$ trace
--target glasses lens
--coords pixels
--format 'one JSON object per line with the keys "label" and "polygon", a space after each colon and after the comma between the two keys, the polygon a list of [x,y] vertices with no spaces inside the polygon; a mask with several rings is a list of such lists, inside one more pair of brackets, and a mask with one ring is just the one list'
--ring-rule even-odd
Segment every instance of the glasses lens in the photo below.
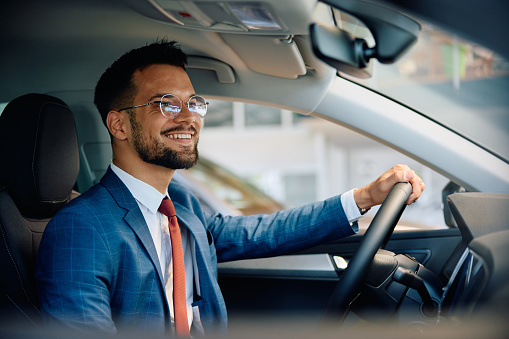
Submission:
{"label": "glasses lens", "polygon": [[[163,115],[167,117],[172,119],[176,118],[181,111],[182,107],[181,106],[182,103],[178,97],[172,94],[165,94],[161,99],[160,104],[160,108]],[[185,101],[189,110],[194,113],[198,114],[200,117],[204,117],[207,111],[207,104],[204,98],[200,96],[192,96],[189,100]]]}
{"label": "glasses lens", "polygon": [[160,107],[162,114],[167,117],[173,119],[180,113],[181,109],[181,102],[179,98],[174,95],[170,94],[166,94],[161,98]]}
{"label": "glasses lens", "polygon": [[207,104],[204,98],[200,96],[193,96],[187,101],[188,105],[188,108],[191,112],[196,113],[202,117],[204,117],[207,111]]}

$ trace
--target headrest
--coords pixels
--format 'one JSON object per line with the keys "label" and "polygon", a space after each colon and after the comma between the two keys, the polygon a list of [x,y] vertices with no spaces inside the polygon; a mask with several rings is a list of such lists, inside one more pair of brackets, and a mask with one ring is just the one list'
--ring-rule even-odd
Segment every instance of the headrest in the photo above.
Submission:
{"label": "headrest", "polygon": [[23,216],[36,219],[50,218],[69,201],[69,197],[76,180],[79,169],[79,160],[77,134],[73,114],[67,105],[58,98],[40,94],[27,94],[11,101],[5,108],[0,117],[0,184],[6,188]]}

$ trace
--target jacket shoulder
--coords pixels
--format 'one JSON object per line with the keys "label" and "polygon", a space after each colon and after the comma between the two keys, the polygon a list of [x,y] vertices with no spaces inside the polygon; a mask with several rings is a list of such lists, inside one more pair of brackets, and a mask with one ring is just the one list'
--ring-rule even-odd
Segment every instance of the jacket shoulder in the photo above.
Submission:
{"label": "jacket shoulder", "polygon": [[201,211],[201,205],[198,199],[194,193],[187,187],[179,182],[172,180],[168,188],[168,193],[173,201],[178,203],[196,212]]}

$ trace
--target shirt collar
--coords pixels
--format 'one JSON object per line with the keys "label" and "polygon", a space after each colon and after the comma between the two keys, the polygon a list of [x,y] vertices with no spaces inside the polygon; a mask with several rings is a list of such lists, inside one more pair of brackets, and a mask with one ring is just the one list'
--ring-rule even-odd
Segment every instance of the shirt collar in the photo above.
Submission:
{"label": "shirt collar", "polygon": [[167,190],[164,195],[156,189],[150,185],[138,179],[121,169],[112,162],[110,166],[113,172],[119,177],[129,190],[135,199],[153,213],[157,213],[157,212],[162,200],[165,196],[169,196]]}

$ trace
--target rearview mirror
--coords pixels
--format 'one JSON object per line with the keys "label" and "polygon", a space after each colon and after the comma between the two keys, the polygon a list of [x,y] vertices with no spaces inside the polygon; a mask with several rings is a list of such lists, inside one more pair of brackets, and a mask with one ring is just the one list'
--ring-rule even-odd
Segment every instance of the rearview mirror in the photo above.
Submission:
{"label": "rearview mirror", "polygon": [[364,39],[357,38],[335,26],[327,27],[315,24],[310,25],[310,33],[313,51],[318,58],[340,71],[362,79],[372,76],[369,70],[370,60],[374,58],[384,64],[392,64],[407,51],[416,41],[421,28],[420,24],[414,20],[400,13],[379,5],[361,0],[320,0],[323,2],[358,19],[369,29],[375,41],[375,46],[370,47]]}
{"label": "rearview mirror", "polygon": [[363,79],[371,77],[372,63],[365,59],[362,49],[365,43],[364,40],[355,38],[349,33],[334,26],[326,26],[315,24],[310,25],[310,31],[313,51],[318,58],[341,72]]}

